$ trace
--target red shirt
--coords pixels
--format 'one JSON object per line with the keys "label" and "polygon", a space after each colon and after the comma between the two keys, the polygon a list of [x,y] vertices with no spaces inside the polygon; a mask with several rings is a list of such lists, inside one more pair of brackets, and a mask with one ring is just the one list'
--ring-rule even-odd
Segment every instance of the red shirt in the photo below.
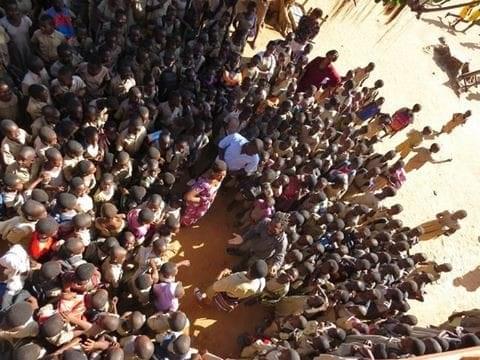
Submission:
{"label": "red shirt", "polygon": [[50,237],[41,240],[37,231],[33,232],[31,241],[29,245],[29,254],[34,260],[38,260],[43,257],[50,253],[52,248],[55,243],[54,238]]}
{"label": "red shirt", "polygon": [[297,90],[298,92],[302,92],[307,90],[311,85],[315,85],[319,89],[322,87],[333,87],[339,85],[341,82],[341,76],[337,72],[333,65],[330,64],[323,68],[320,68],[321,63],[326,58],[320,57],[316,57],[305,67],[305,71],[298,85]]}

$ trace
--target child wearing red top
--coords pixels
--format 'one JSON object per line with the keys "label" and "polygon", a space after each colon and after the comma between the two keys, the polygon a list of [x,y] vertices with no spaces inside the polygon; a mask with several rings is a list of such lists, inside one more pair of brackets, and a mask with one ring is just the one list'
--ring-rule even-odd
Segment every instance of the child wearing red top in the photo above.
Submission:
{"label": "child wearing red top", "polygon": [[28,250],[29,254],[35,261],[42,262],[48,261],[54,251],[56,250],[55,245],[56,241],[55,237],[58,231],[58,223],[52,217],[48,216],[48,217],[40,219],[35,226],[35,230],[32,235]]}

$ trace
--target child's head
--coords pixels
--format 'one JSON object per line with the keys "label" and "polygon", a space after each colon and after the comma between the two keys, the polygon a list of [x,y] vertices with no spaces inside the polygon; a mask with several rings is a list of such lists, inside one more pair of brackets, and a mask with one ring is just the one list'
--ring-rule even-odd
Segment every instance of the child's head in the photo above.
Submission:
{"label": "child's head", "polygon": [[59,315],[58,313],[51,316],[43,322],[43,323],[40,327],[40,332],[43,337],[48,338],[53,338],[59,334],[64,328],[64,323],[63,319],[60,314]]}
{"label": "child's head", "polygon": [[11,101],[13,94],[9,85],[4,81],[0,81],[0,101],[7,102]]}
{"label": "child's head", "polygon": [[108,303],[109,297],[108,292],[104,289],[99,289],[91,296],[90,301],[90,307],[98,311],[101,311],[105,309]]}
{"label": "child's head", "polygon": [[135,286],[139,291],[143,293],[147,293],[151,288],[153,284],[152,277],[148,274],[140,274],[135,278],[134,282]]}
{"label": "child's head", "polygon": [[162,265],[160,269],[160,273],[164,279],[169,279],[175,278],[178,272],[178,269],[175,263],[169,262],[167,262]]}
{"label": "child's head", "polygon": [[74,158],[82,156],[84,152],[84,149],[82,145],[77,141],[73,140],[69,140],[66,144],[65,147],[65,153],[70,157]]}
{"label": "child's head", "polygon": [[15,348],[12,355],[12,360],[36,360],[42,358],[42,353],[44,350],[38,345],[34,343],[28,343],[23,345],[22,345]]}
{"label": "child's head", "polygon": [[168,249],[168,245],[164,238],[160,238],[153,241],[152,245],[152,249],[155,254],[155,255],[160,256],[165,253]]}
{"label": "child's head", "polygon": [[73,219],[73,225],[75,229],[76,230],[87,230],[91,228],[92,224],[92,217],[90,214],[84,213],[80,213],[82,214],[77,214]]}
{"label": "child's head", "polygon": [[98,317],[95,322],[101,329],[106,331],[108,333],[113,332],[117,330],[120,324],[120,320],[118,316],[114,314],[107,313],[103,313],[98,316]]}
{"label": "child's head", "polygon": [[22,205],[21,210],[23,215],[27,220],[34,221],[38,220],[44,217],[46,217],[47,213],[44,205],[34,200],[29,199]]}
{"label": "child's head", "polygon": [[19,136],[20,134],[20,130],[17,124],[13,121],[8,119],[5,119],[0,122],[0,128],[2,132],[3,135],[12,140],[16,140]]}
{"label": "child's head", "polygon": [[39,28],[43,34],[47,35],[51,35],[55,30],[54,22],[52,17],[46,14],[43,15],[39,17]]}
{"label": "child's head", "polygon": [[440,145],[438,143],[434,143],[430,146],[429,151],[432,153],[438,153],[440,150]]}
{"label": "child's head", "polygon": [[154,352],[154,345],[152,341],[146,336],[145,335],[141,335],[136,337],[134,343],[134,350],[135,354],[139,359],[143,360],[147,360],[151,358]]}
{"label": "child's head", "polygon": [[144,314],[143,314],[139,311],[133,311],[128,317],[126,322],[125,323],[125,324],[129,331],[134,333],[138,331],[142,328],[145,323],[146,319]]}
{"label": "child's head", "polygon": [[49,126],[44,126],[40,128],[39,132],[39,136],[41,140],[44,144],[52,146],[53,145],[57,144],[57,135],[55,131]]}
{"label": "child's head", "polygon": [[2,330],[11,331],[16,331],[21,329],[29,320],[33,314],[33,309],[29,302],[20,302],[11,306],[5,313],[3,317],[3,320],[0,324]]}
{"label": "child's head", "polygon": [[100,182],[99,187],[101,190],[102,191],[106,191],[110,190],[114,183],[114,177],[112,174],[108,173],[103,173]]}
{"label": "child's head", "polygon": [[453,218],[457,220],[463,219],[467,217],[467,212],[464,210],[460,210],[456,211],[453,215]]}
{"label": "child's head", "polygon": [[433,134],[433,131],[431,127],[429,126],[425,126],[422,130],[422,135],[425,136],[429,136]]}
{"label": "child's head", "polygon": [[250,267],[248,271],[248,277],[251,279],[259,279],[264,278],[267,276],[268,272],[268,266],[266,262],[262,260],[256,260]]}
{"label": "child's head", "polygon": [[106,202],[108,203],[104,203],[101,208],[101,215],[106,218],[108,219],[112,219],[117,216],[118,212],[118,210],[116,206],[114,204],[110,203]]}
{"label": "child's head", "polygon": [[75,166],[76,175],[80,177],[86,177],[90,175],[92,175],[96,172],[96,168],[94,164],[89,160],[82,160]]}
{"label": "child's head", "polygon": [[67,258],[75,256],[82,255],[85,249],[85,247],[81,239],[76,237],[72,237],[68,239],[67,239],[63,245],[62,248],[63,248],[65,257]]}
{"label": "child's head", "polygon": [[171,349],[169,345],[168,350],[179,356],[185,355],[190,351],[191,341],[189,335],[185,335],[181,334],[177,339],[172,342]]}
{"label": "child's head", "polygon": [[47,164],[51,166],[52,167],[58,168],[62,166],[63,162],[63,158],[61,152],[55,148],[48,148],[45,152],[45,157],[47,161]]}
{"label": "child's head", "polygon": [[57,198],[57,203],[61,211],[68,211],[73,210],[76,208],[77,204],[77,199],[75,195],[69,193],[63,192],[65,193],[60,193]]}
{"label": "child's head", "polygon": [[91,280],[93,275],[94,275],[96,269],[94,265],[90,263],[84,263],[77,267],[75,271],[75,282],[81,285],[85,285],[86,284]]}
{"label": "child's head", "polygon": [[87,188],[83,179],[84,178],[78,177],[73,177],[71,181],[70,182],[70,192],[77,197],[80,197],[86,194],[87,190]]}
{"label": "child's head", "polygon": [[110,259],[111,263],[116,264],[123,264],[125,261],[128,253],[126,249],[120,246],[114,246],[114,247],[110,249]]}
{"label": "child's head", "polygon": [[14,174],[6,173],[3,178],[3,182],[5,186],[5,190],[9,192],[14,192],[12,191],[18,192],[23,190],[23,184],[20,179],[19,177]]}
{"label": "child's head", "polygon": [[138,215],[138,220],[140,224],[147,225],[152,224],[154,220],[154,214],[152,210],[148,208],[145,208],[140,211]]}
{"label": "child's head", "polygon": [[39,236],[40,241],[44,240],[50,237],[54,237],[57,234],[59,226],[58,224],[53,217],[48,216],[46,217],[41,219],[36,223],[35,228],[35,229]]}

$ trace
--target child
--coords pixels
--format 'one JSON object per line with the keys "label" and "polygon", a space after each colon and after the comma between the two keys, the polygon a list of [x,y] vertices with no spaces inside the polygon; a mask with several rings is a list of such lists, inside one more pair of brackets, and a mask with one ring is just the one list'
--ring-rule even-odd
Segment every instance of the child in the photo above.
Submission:
{"label": "child", "polygon": [[83,80],[78,76],[73,74],[73,69],[68,66],[64,66],[59,69],[57,74],[57,78],[52,81],[51,86],[52,96],[60,102],[63,96],[68,93],[72,93],[78,97],[83,98],[86,92],[86,86]]}
{"label": "child", "polygon": [[92,214],[94,207],[93,201],[89,194],[88,195],[88,190],[82,178],[78,177],[74,177],[70,182],[70,190],[77,198],[77,208],[78,212],[83,213],[88,213]]}
{"label": "child", "polygon": [[77,213],[76,207],[77,205],[77,198],[73,194],[67,193],[60,193],[57,198],[57,202],[55,207],[53,211],[52,210],[52,215],[59,224],[59,231],[60,235],[66,234],[72,231],[73,227],[73,219]]}
{"label": "child", "polygon": [[94,201],[99,204],[106,202],[110,202],[115,194],[116,188],[114,181],[114,176],[109,173],[104,173],[100,181],[99,186],[93,197]]}
{"label": "child", "polygon": [[117,151],[125,151],[131,155],[133,155],[139,151],[147,135],[146,129],[141,119],[135,118],[129,122],[127,129],[123,130],[119,135],[116,141],[116,147]]}
{"label": "child", "polygon": [[53,20],[51,16],[45,14],[40,17],[39,22],[39,29],[34,32],[32,37],[31,42],[39,56],[48,64],[53,64],[58,58],[57,47],[65,41],[65,36],[61,33],[55,29]]}
{"label": "child", "polygon": [[46,156],[45,154],[48,149],[55,148],[57,145],[57,135],[55,131],[51,127],[47,126],[43,126],[43,127],[39,129],[38,136],[34,142],[34,147],[37,153],[38,157],[42,162],[46,161]]}
{"label": "child", "polygon": [[78,142],[74,140],[69,140],[65,146],[65,154],[64,158],[63,171],[64,177],[66,181],[71,181],[73,177],[73,171],[76,166],[80,161],[84,160],[83,156],[84,150],[83,146]]}
{"label": "child", "polygon": [[34,84],[42,85],[48,89],[50,79],[47,71],[45,67],[44,63],[40,57],[34,57],[29,60],[28,67],[28,71],[25,75],[22,81],[21,87],[22,93],[26,96],[28,95],[28,91],[30,86]]}
{"label": "child", "polygon": [[94,98],[103,97],[105,90],[109,85],[110,81],[110,77],[108,69],[102,65],[102,61],[98,55],[92,55],[88,62],[81,63],[78,68],[77,72],[82,79],[86,85],[87,93],[90,97]]}
{"label": "child", "polygon": [[429,126],[425,126],[421,132],[417,130],[411,130],[407,135],[407,139],[396,147],[395,150],[400,156],[401,160],[402,159],[406,158],[411,151],[416,147],[418,147],[425,138],[427,138],[433,134],[432,130]]}
{"label": "child", "polygon": [[26,111],[30,117],[32,121],[34,121],[43,115],[41,111],[44,106],[51,104],[50,96],[47,88],[40,84],[32,84],[28,89],[28,94],[29,96]]}
{"label": "child", "polygon": [[114,246],[110,251],[110,255],[103,263],[101,268],[102,272],[102,279],[108,283],[113,289],[117,289],[120,285],[122,279],[123,273],[123,265],[126,259],[127,254],[127,250],[119,246]]}
{"label": "child", "polygon": [[408,172],[419,169],[423,166],[428,162],[435,164],[439,164],[453,161],[452,158],[438,161],[433,159],[432,155],[440,151],[440,147],[437,143],[433,143],[429,148],[424,148],[424,147],[413,150],[416,154],[411,158],[405,166],[405,171]]}
{"label": "child", "polygon": [[171,311],[177,311],[179,307],[179,299],[185,295],[185,292],[181,282],[174,281],[178,271],[175,264],[168,262],[161,266],[160,271],[161,282],[153,286],[152,291],[155,309],[159,312],[165,313]]}
{"label": "child", "polygon": [[23,70],[27,68],[27,63],[32,55],[30,44],[30,29],[32,25],[32,21],[28,16],[24,15],[19,11],[18,4],[16,1],[10,1],[3,6],[7,15],[0,20],[0,24],[4,27],[12,41],[18,52],[17,59],[11,59],[18,61],[18,66]]}
{"label": "child", "polygon": [[399,131],[403,129],[413,122],[415,113],[417,113],[421,110],[421,106],[419,104],[415,104],[411,109],[407,108],[403,108],[396,111],[392,116],[391,120],[386,128],[387,132],[392,136]]}
{"label": "child", "polygon": [[55,245],[56,241],[56,236],[58,232],[59,227],[57,223],[53,217],[48,216],[48,217],[40,219],[35,226],[35,230],[32,234],[31,240],[29,246],[29,254],[36,262],[42,263],[49,260],[52,255],[57,248]]}
{"label": "child", "polygon": [[105,237],[112,236],[116,236],[120,234],[124,228],[126,224],[125,219],[125,214],[118,214],[118,210],[115,205],[110,203],[106,203],[102,205],[100,212],[100,216],[95,219],[95,228],[99,231],[100,235]]}
{"label": "child", "polygon": [[451,134],[454,129],[459,126],[463,126],[471,115],[471,112],[472,111],[468,110],[464,113],[457,113],[453,114],[452,119],[449,121],[444,125],[442,127],[441,131],[437,133],[437,135],[444,134],[444,133],[449,134]]}
{"label": "child", "polygon": [[14,244],[22,244],[26,246],[30,242],[32,234],[35,230],[35,226],[38,220],[47,216],[46,209],[42,204],[34,200],[27,200],[21,207],[21,215],[13,217],[13,218],[0,222],[0,232],[2,236],[2,239]]}
{"label": "child", "polygon": [[3,217],[9,217],[13,216],[25,201],[25,198],[23,192],[24,187],[22,182],[16,175],[12,174],[5,174],[3,180],[4,187],[2,193],[1,192],[2,203],[4,207]]}
{"label": "child", "polygon": [[89,247],[91,240],[91,235],[92,219],[91,215],[85,213],[81,213],[74,216],[73,221],[73,231],[72,236],[80,239],[85,247]]}
{"label": "child", "polygon": [[65,190],[65,183],[62,170],[63,160],[61,153],[55,148],[50,148],[45,151],[45,162],[41,169],[41,174],[43,178],[41,185],[46,192],[50,194]]}
{"label": "child", "polygon": [[16,123],[11,120],[5,119],[0,122],[0,128],[2,133],[4,137],[0,146],[2,158],[3,163],[8,166],[15,162],[15,158],[19,153],[22,147],[30,143],[31,139],[30,135],[24,130],[18,127]]}
{"label": "child", "polygon": [[151,228],[152,224],[154,220],[154,214],[151,210],[147,208],[143,209],[138,208],[130,211],[127,216],[127,222],[129,230],[136,236],[137,245],[141,245],[144,241]]}

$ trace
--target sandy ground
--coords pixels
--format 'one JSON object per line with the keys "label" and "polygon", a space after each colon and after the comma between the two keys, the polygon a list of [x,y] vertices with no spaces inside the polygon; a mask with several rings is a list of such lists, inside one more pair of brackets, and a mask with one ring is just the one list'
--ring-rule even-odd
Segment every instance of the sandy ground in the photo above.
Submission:
{"label": "sandy ground", "polygon": [[[478,260],[480,225],[476,222],[480,217],[478,178],[480,174],[480,161],[477,156],[480,125],[477,119],[479,111],[480,89],[459,98],[446,86],[447,76],[434,64],[432,53],[424,48],[437,43],[438,37],[445,36],[452,49],[452,53],[464,59],[471,59],[471,70],[480,69],[480,60],[473,55],[480,47],[477,28],[471,29],[468,35],[451,35],[437,18],[441,13],[428,14],[421,20],[415,19],[414,15],[406,11],[390,25],[385,25],[387,18],[383,15],[382,8],[371,0],[357,0],[357,8],[351,3],[335,16],[332,15],[336,2],[328,0],[311,0],[306,7],[320,6],[330,17],[316,40],[314,55],[320,55],[333,48],[341,52],[337,67],[343,73],[352,68],[365,65],[372,60],[376,63],[376,69],[370,80],[383,79],[385,84],[382,94],[386,99],[384,110],[392,112],[400,107],[421,103],[423,109],[413,127],[419,129],[427,125],[439,130],[450,118],[452,113],[472,109],[473,115],[464,128],[458,128],[450,135],[442,135],[434,140],[441,145],[441,151],[435,156],[438,160],[453,158],[452,162],[438,165],[428,164],[416,171],[409,173],[407,182],[394,200],[406,208],[401,218],[407,226],[415,226],[434,218],[436,213],[445,210],[466,209],[469,215],[462,223],[462,229],[452,236],[423,242],[414,249],[425,253],[438,262],[451,262],[454,270],[443,277],[436,285],[428,287],[424,303],[411,302],[411,312],[419,318],[421,324],[437,324],[443,322],[452,312],[477,307],[480,299],[480,268]],[[224,253],[225,243],[231,234],[231,220],[225,210],[225,199],[220,198],[212,210],[200,223],[198,229],[182,230],[179,239],[182,243],[184,255],[192,261],[192,268],[182,271],[180,278],[186,283],[207,286],[222,269],[234,261]],[[192,320],[196,345],[222,355],[237,354],[236,335],[253,329],[262,318],[263,310],[256,307],[245,308],[241,306],[233,314],[227,315],[199,309],[193,299],[191,287],[181,305]],[[405,138],[405,131],[378,146],[383,151],[391,149]],[[267,28],[259,38],[257,49],[262,49],[267,41],[280,36]],[[251,55],[255,50],[247,49],[247,55]]]}

